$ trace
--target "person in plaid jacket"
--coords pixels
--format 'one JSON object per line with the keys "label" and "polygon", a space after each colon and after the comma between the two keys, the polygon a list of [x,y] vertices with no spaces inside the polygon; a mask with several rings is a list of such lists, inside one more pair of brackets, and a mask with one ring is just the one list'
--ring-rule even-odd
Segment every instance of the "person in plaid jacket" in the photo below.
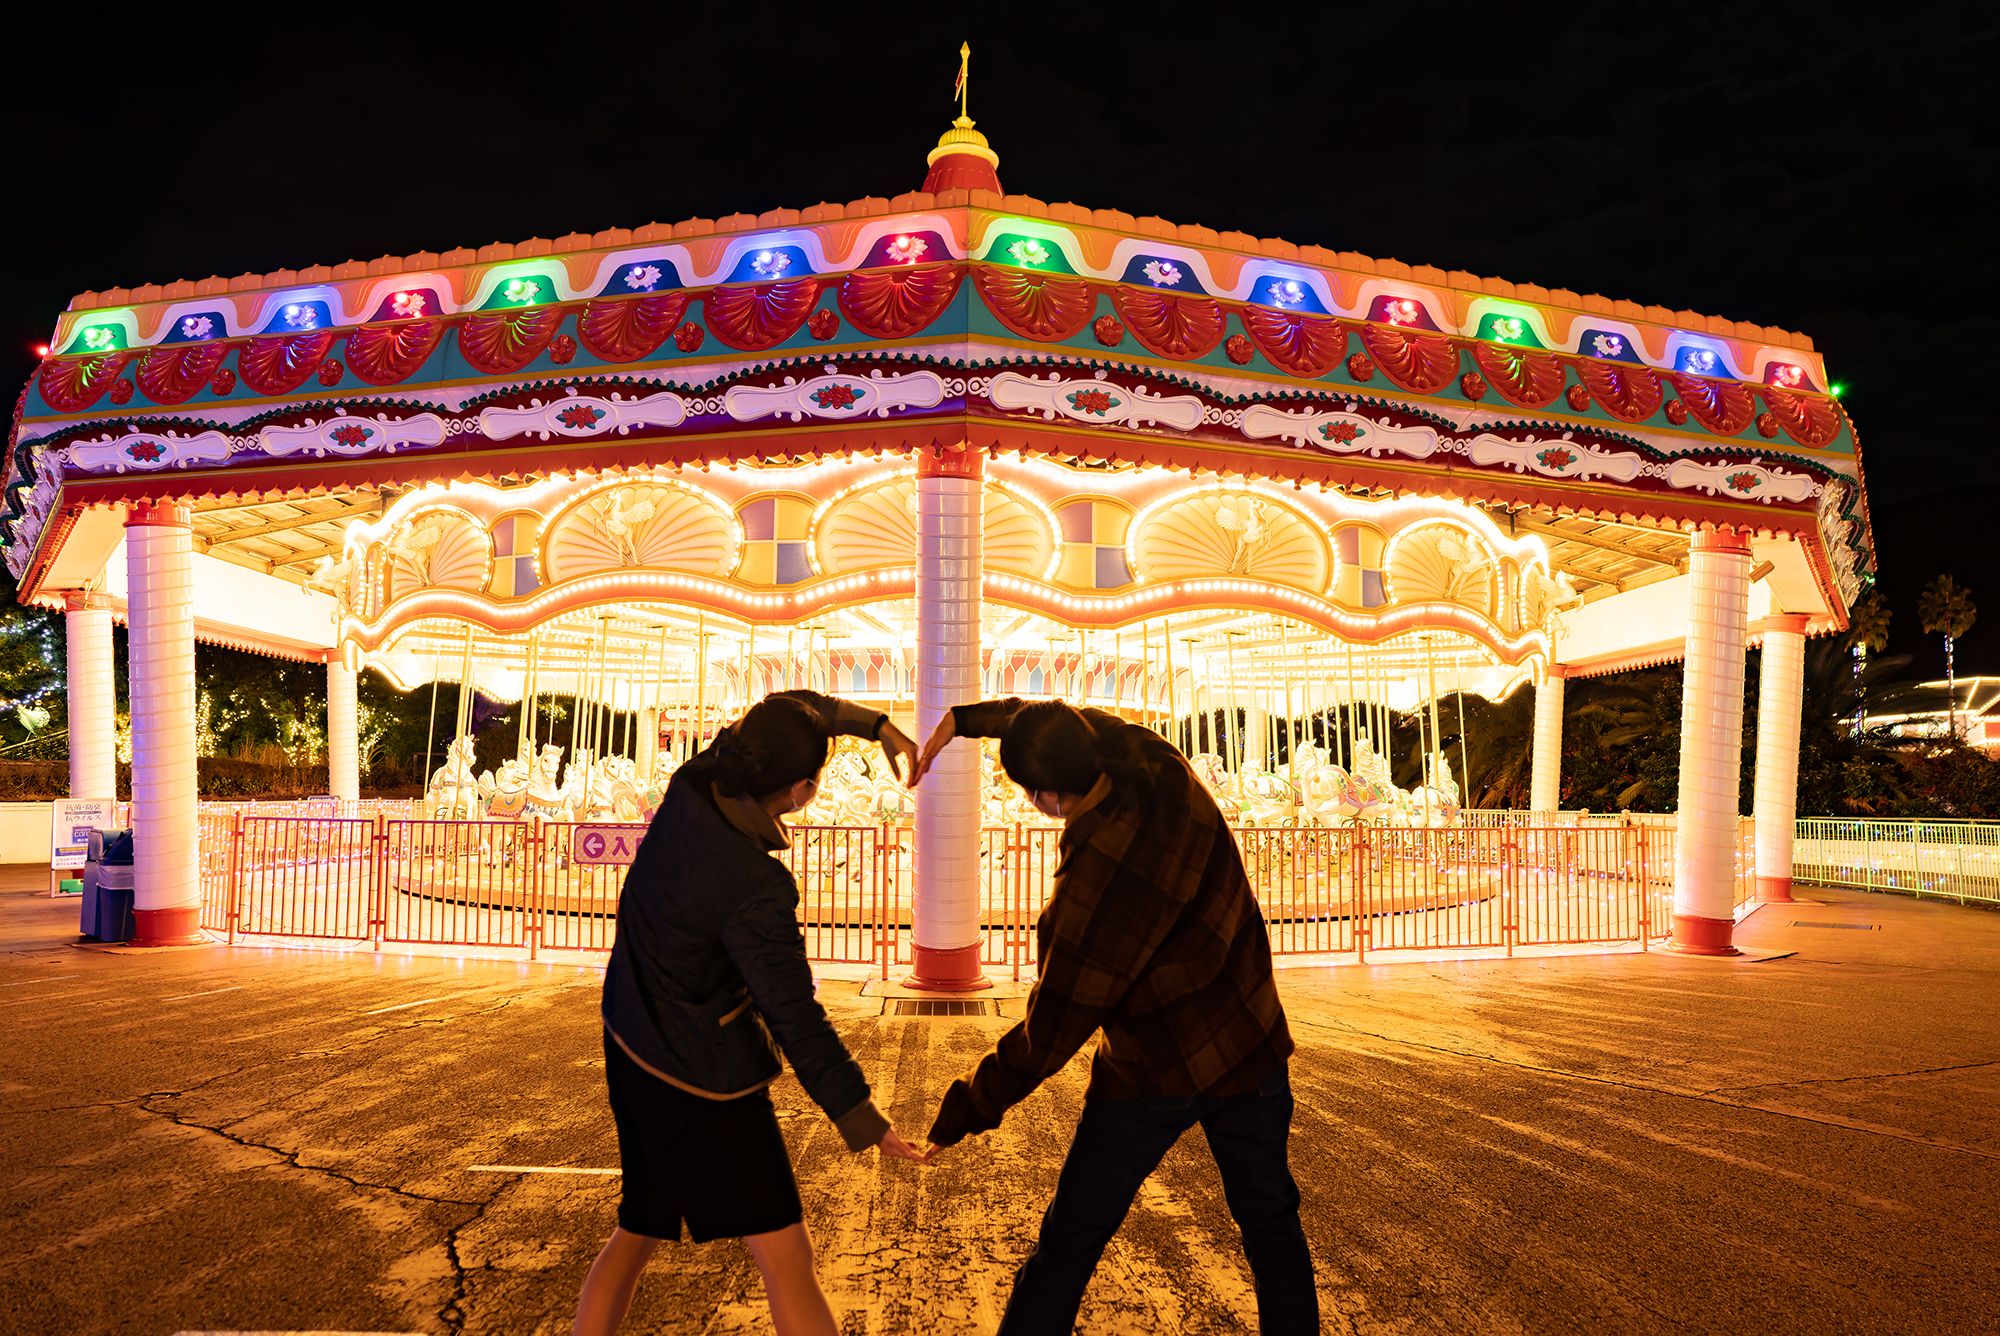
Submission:
{"label": "person in plaid jacket", "polygon": [[1000,1329],[1001,1336],[1070,1332],[1089,1277],[1140,1186],[1183,1132],[1199,1122],[1216,1161],[1255,1281],[1261,1330],[1269,1334],[1318,1332],[1317,1295],[1287,1148],[1293,1106],[1287,1063],[1294,1046],[1275,987],[1268,934],[1233,838],[1218,808],[1181,752],[1157,734],[1103,711],[1010,699],[960,705],[940,721],[917,764],[918,779],[953,738],[999,737],[1001,765],[1041,812],[1064,823],[1054,891],[1037,925],[1039,974],[1023,1020],[946,1092],[928,1138],[938,1148],[999,1126],[1006,1109],[1024,1099],[1098,1032],[1085,1106],[1034,1251],[1020,1269]]}

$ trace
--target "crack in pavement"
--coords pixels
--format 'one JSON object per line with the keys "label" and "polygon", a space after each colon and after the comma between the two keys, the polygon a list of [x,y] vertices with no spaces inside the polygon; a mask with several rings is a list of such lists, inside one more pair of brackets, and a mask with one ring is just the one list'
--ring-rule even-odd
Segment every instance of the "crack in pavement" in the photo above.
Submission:
{"label": "crack in pavement", "polygon": [[1581,1082],[1662,1095],[1749,1111],[1898,1140],[1932,1149],[2000,1161],[2000,1153],[1923,1137],[1912,1133],[1831,1115],[1817,1115],[1756,1102],[1724,1098],[1714,1093],[1630,1079],[1609,1077],[1501,1058],[1491,1055],[1377,1033],[1343,1022],[1325,1022],[1287,1016],[1290,1024],[1345,1032],[1403,1046]]}
{"label": "crack in pavement", "polygon": [[1939,1067],[1895,1072],[1866,1074],[1835,1078],[1821,1078],[1796,1081],[1763,1083],[1732,1087],[1719,1087],[1707,1093],[1795,1087],[1863,1081],[1889,1080],[1907,1077],[1973,1070],[2000,1065],[2000,1059]]}
{"label": "crack in pavement", "polygon": [[464,1305],[469,1293],[469,1273],[458,1252],[459,1234],[482,1218],[507,1183],[503,1183],[489,1198],[471,1200],[429,1195],[392,1185],[367,1181],[329,1166],[302,1163],[299,1151],[288,1151],[274,1145],[239,1136],[226,1129],[235,1124],[210,1125],[152,1105],[152,1100],[184,1097],[216,1081],[272,1064],[256,1064],[212,1077],[185,1090],[155,1091],[130,1102],[142,1111],[183,1127],[204,1132],[236,1145],[274,1155],[290,1167],[306,1173],[327,1176],[357,1189],[435,1205],[471,1208],[471,1214],[446,1228],[443,1253],[452,1269],[453,1293],[437,1313],[454,1336],[464,1331]]}

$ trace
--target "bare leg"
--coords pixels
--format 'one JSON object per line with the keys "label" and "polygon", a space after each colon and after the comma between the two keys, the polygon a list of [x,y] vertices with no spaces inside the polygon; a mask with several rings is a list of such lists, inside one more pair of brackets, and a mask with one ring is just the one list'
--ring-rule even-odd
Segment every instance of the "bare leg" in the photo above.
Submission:
{"label": "bare leg", "polygon": [[581,1293],[572,1329],[572,1336],[613,1336],[627,1314],[641,1273],[661,1240],[615,1228],[588,1274]]}
{"label": "bare leg", "polygon": [[832,1312],[816,1276],[813,1246],[802,1222],[777,1231],[744,1238],[762,1275],[777,1336],[838,1336]]}

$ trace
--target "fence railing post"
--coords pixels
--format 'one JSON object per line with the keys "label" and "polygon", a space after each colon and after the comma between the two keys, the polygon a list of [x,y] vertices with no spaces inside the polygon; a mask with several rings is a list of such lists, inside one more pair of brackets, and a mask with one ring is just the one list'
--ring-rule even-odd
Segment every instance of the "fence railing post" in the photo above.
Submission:
{"label": "fence railing post", "polygon": [[226,865],[229,890],[227,917],[227,941],[233,945],[236,940],[241,910],[242,856],[242,814],[240,808],[231,812],[231,827]]}
{"label": "fence railing post", "polygon": [[1354,942],[1358,963],[1365,963],[1367,941],[1373,932],[1368,912],[1368,861],[1370,845],[1365,828],[1357,817],[1353,828],[1355,881],[1354,904]]}
{"label": "fence railing post", "polygon": [[382,948],[385,934],[390,877],[388,823],[385,816],[377,814],[373,826],[369,864],[369,877],[367,913],[373,948],[378,953]]}

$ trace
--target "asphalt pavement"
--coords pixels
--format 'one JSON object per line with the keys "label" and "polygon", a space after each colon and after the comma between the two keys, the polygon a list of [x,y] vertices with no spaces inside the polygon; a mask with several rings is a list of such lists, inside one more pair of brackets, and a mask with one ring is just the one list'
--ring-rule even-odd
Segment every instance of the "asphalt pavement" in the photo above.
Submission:
{"label": "asphalt pavement", "polygon": [[[1279,978],[1298,1048],[1293,1154],[1328,1332],[1992,1332],[1999,1329],[2000,913],[1954,904],[1823,890],[1816,905],[1763,907],[1737,934],[1766,958],[1723,962],[1634,953],[1284,969]],[[617,1147],[602,1089],[597,967],[247,945],[120,955],[75,947],[75,905],[36,894],[41,873],[0,872],[0,1330],[11,1333],[246,1331],[565,1333],[579,1282],[615,1220]],[[843,1334],[991,1332],[1054,1184],[1086,1083],[1080,1058],[989,1134],[920,1167],[850,1154],[789,1074],[773,1089]],[[1254,1295],[1204,1142],[1190,1133],[1148,1183],[1092,1282],[1081,1332],[1254,1332]],[[824,979],[821,996],[901,1131],[920,1136],[939,1092],[1011,1023],[1005,1018],[889,1018],[855,980]],[[769,1331],[754,1267],[739,1242],[664,1245],[642,1283],[627,1331],[683,1334]]]}

